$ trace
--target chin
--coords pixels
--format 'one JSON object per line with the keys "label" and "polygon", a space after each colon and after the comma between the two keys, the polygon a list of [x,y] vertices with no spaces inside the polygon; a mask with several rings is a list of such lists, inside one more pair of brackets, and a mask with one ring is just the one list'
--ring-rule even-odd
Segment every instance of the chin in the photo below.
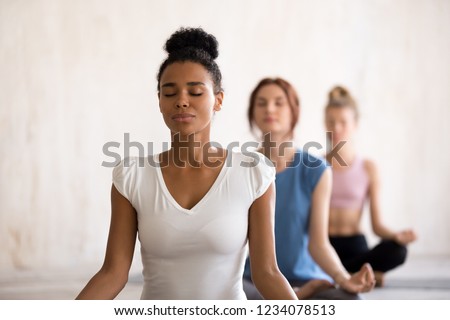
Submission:
{"label": "chin", "polygon": [[192,129],[176,127],[175,128],[171,128],[171,132],[174,134],[178,134],[182,136],[188,136],[194,134],[196,131],[191,128]]}
{"label": "chin", "polygon": [[277,134],[281,132],[281,131],[278,126],[267,126],[267,125],[265,126],[260,128],[260,131],[264,133],[264,134],[271,133]]}

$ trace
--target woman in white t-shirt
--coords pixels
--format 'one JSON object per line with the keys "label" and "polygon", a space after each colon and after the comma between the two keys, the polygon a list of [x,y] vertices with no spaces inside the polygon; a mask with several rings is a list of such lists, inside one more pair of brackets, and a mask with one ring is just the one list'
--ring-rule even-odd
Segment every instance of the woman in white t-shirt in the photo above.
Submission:
{"label": "woman in white t-shirt", "polygon": [[213,147],[210,138],[211,121],[214,113],[221,109],[224,94],[221,85],[221,73],[215,61],[218,55],[218,44],[215,37],[198,28],[181,28],[168,39],[165,46],[168,56],[161,66],[158,75],[158,88],[160,111],[171,133],[172,143],[170,150],[147,158],[126,158],[113,170],[113,184],[111,193],[112,211],[110,230],[104,264],[80,293],[76,299],[114,299],[127,282],[137,235],[140,241],[143,266],[144,284],[141,299],[246,299],[242,284],[242,275],[248,247],[252,269],[252,278],[258,290],[265,299],[297,299],[293,290],[278,268],[275,257],[273,216],[275,191],[274,186],[275,169],[265,157],[257,153],[244,154]]}

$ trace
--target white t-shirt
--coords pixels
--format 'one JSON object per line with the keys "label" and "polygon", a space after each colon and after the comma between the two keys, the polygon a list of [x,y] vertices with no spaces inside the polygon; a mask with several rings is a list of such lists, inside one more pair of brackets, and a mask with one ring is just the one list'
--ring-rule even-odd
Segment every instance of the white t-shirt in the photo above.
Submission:
{"label": "white t-shirt", "polygon": [[137,212],[138,224],[138,237],[141,244],[141,254],[143,266],[144,286],[140,299],[170,299],[193,300],[246,299],[242,286],[242,276],[247,250],[248,212],[253,201],[263,194],[275,178],[275,169],[263,155],[255,152],[250,155],[228,151],[227,158],[217,178],[208,192],[192,209],[186,209],[180,206],[171,195],[166,186],[158,163],[159,155],[151,156],[147,158],[126,158],[113,171],[113,183],[117,190],[128,199]]}

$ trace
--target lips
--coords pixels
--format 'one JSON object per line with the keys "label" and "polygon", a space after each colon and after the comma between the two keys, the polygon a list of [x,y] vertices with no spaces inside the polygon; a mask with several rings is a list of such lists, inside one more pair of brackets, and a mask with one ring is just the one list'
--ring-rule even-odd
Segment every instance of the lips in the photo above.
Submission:
{"label": "lips", "polygon": [[195,115],[187,113],[180,113],[173,116],[172,115],[172,120],[179,122],[188,122],[192,121],[195,117]]}
{"label": "lips", "polygon": [[264,122],[269,123],[275,122],[276,121],[275,118],[269,117],[268,118],[264,118]]}

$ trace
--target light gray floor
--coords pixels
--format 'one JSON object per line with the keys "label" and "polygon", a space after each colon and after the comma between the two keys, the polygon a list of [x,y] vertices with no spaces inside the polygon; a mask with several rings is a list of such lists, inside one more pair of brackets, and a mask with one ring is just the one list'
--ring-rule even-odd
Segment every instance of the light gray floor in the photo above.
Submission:
{"label": "light gray floor", "polygon": [[377,300],[450,300],[450,256],[435,256],[433,257],[409,257],[406,264],[386,274],[385,283],[385,287],[381,288],[376,288],[372,291],[364,295],[364,299]]}
{"label": "light gray floor", "polygon": [[[444,257],[410,257],[406,264],[386,275],[386,286],[382,288],[376,288],[371,292],[363,295],[364,299],[373,300],[450,300],[450,256]],[[76,270],[19,271],[11,273],[0,273],[0,299],[16,300],[20,299],[33,300],[37,299],[50,300],[71,300],[76,296],[96,270]],[[142,286],[141,276],[138,271],[133,271],[127,285],[116,299],[127,300],[139,299]]]}

